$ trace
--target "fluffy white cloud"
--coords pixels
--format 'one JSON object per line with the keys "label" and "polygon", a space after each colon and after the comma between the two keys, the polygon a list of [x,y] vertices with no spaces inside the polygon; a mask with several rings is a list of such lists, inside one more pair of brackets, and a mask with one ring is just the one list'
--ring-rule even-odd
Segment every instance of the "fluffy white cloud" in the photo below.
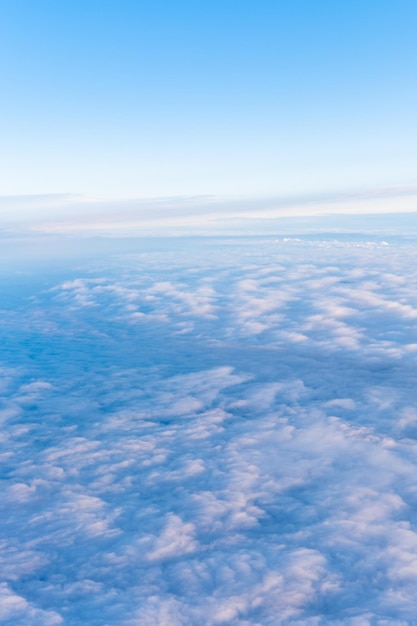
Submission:
{"label": "fluffy white cloud", "polygon": [[0,521],[1,619],[4,624],[132,625],[243,625],[412,624],[416,614],[417,554],[416,510],[417,414],[415,390],[417,283],[416,247],[409,242],[378,242],[346,238],[342,241],[299,239],[190,242],[181,251],[175,241],[163,247],[84,263],[82,268],[67,266],[42,276],[42,282],[9,287],[14,313],[5,312],[0,330],[5,359],[1,373],[0,444],[3,484]]}

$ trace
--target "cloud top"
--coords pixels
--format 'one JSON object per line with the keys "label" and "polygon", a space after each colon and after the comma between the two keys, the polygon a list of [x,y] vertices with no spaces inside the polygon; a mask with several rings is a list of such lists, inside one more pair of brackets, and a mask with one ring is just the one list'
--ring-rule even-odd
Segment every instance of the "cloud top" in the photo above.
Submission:
{"label": "cloud top", "polygon": [[5,624],[40,624],[194,625],[405,624],[414,623],[417,576],[416,475],[417,411],[415,405],[415,372],[417,352],[416,245],[409,240],[390,242],[354,238],[285,238],[235,239],[160,243],[153,249],[137,247],[136,252],[52,267],[37,284],[29,270],[23,283],[3,283],[5,302],[0,330],[3,349],[0,455],[4,480],[0,520],[1,618]]}

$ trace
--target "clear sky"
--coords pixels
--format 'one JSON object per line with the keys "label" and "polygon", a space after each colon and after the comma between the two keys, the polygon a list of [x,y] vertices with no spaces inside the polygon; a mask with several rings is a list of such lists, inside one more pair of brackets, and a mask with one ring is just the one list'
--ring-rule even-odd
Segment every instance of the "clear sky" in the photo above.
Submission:
{"label": "clear sky", "polygon": [[257,0],[213,0],[209,3],[186,0],[62,0],[4,0],[0,3],[1,119],[1,195],[48,194],[77,194],[108,199],[205,195],[248,198],[324,193],[417,183],[417,37],[417,3],[413,0]]}

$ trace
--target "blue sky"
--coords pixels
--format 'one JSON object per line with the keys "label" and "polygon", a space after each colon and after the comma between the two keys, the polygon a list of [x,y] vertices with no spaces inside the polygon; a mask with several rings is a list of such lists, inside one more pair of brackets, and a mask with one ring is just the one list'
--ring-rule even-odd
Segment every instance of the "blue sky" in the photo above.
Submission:
{"label": "blue sky", "polygon": [[416,184],[416,50],[415,29],[417,6],[412,0],[352,2],[309,1],[211,2],[163,1],[149,2],[119,1],[59,2],[3,1],[0,10],[2,177],[0,195],[79,194],[89,198],[118,199],[204,195],[245,198],[276,197]]}

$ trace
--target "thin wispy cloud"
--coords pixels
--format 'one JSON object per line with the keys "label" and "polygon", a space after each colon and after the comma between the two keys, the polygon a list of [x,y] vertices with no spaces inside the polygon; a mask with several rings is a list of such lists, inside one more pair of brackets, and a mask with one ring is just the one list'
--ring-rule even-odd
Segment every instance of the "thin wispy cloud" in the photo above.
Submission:
{"label": "thin wispy cloud", "polygon": [[5,233],[72,233],[131,234],[171,232],[184,234],[199,231],[226,232],[232,229],[259,228],[270,220],[284,220],[345,214],[350,215],[400,212],[411,213],[417,211],[417,187],[410,185],[311,195],[246,199],[223,198],[211,196],[169,197],[164,198],[103,200],[81,195],[62,194],[52,195],[0,197],[0,208],[2,212],[0,223]]}

